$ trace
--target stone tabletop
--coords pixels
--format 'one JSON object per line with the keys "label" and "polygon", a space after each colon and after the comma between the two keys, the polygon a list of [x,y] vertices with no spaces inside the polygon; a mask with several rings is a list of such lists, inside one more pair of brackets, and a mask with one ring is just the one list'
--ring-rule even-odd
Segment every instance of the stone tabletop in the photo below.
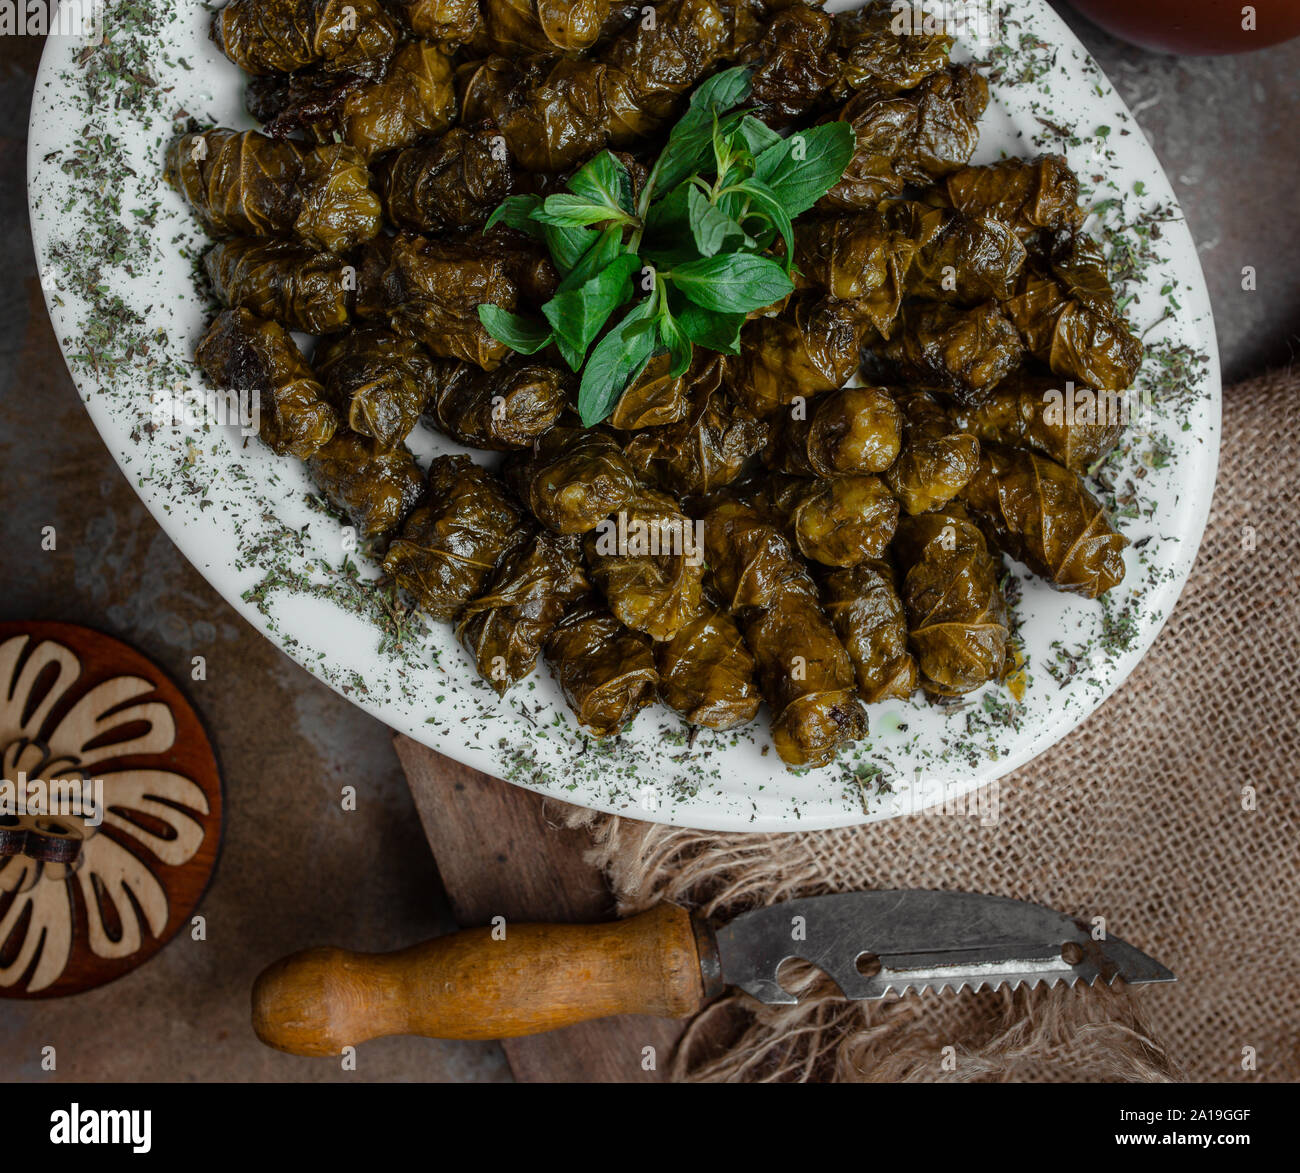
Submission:
{"label": "stone tabletop", "polygon": [[[53,1002],[6,1002],[0,1018],[0,1080],[507,1080],[510,1074],[496,1045],[388,1038],[360,1049],[358,1072],[271,1052],[256,1041],[248,1026],[248,992],[253,977],[270,959],[312,944],[337,943],[371,951],[396,948],[445,931],[452,922],[387,729],[327,689],[254,632],[184,560],[149,516],[99,440],[67,374],[43,305],[29,238],[24,181],[26,127],[40,40],[0,36],[0,366],[0,619],[58,619],[101,628],[138,647],[181,683],[212,733],[225,779],[228,816],[223,853],[203,905],[208,940],[196,943],[182,934],[147,965],[97,992]],[[1227,383],[1292,360],[1300,340],[1300,238],[1294,223],[1300,176],[1295,131],[1300,122],[1300,41],[1244,56],[1189,59],[1154,55],[1121,44],[1057,4],[1133,109],[1182,202],[1206,272]],[[357,811],[343,812],[339,792],[346,783],[357,788]],[[52,524],[60,535],[56,551],[41,551],[41,530]],[[206,657],[207,679],[192,682],[189,665],[196,654]],[[1256,270],[1256,290],[1242,289],[1244,266]],[[41,1069],[46,1047],[55,1047],[57,1070]]]}

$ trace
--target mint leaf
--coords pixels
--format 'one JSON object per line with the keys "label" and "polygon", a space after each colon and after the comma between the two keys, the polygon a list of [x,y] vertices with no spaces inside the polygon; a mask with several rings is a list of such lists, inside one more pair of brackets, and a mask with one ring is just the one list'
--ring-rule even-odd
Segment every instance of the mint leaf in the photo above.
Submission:
{"label": "mint leaf", "polygon": [[846,122],[833,122],[798,132],[765,150],[758,156],[755,177],[769,187],[791,218],[809,209],[838,182],[854,153],[856,141],[852,127]]}
{"label": "mint leaf", "polygon": [[727,246],[742,242],[746,235],[740,225],[729,216],[711,204],[706,196],[696,186],[692,185],[687,188],[686,204],[690,230],[698,252],[704,257],[711,257]]}
{"label": "mint leaf", "polygon": [[542,349],[552,341],[552,331],[543,323],[511,313],[493,304],[487,303],[478,305],[477,310],[480,322],[490,335],[519,353],[532,354]]}
{"label": "mint leaf", "polygon": [[630,219],[622,210],[604,203],[594,203],[583,197],[567,193],[557,193],[546,198],[541,207],[532,212],[532,219],[542,224],[560,227],[582,227],[615,220],[626,221]]}
{"label": "mint leaf", "polygon": [[744,115],[733,137],[733,142],[739,139],[756,159],[766,149],[783,142],[782,137],[764,123],[751,115]]}
{"label": "mint leaf", "polygon": [[684,300],[676,317],[676,323],[691,341],[707,349],[722,353],[735,355],[740,353],[739,335],[748,317],[743,313],[726,313],[704,309],[692,302]]}
{"label": "mint leaf", "polygon": [[791,218],[774,191],[757,178],[744,181],[736,185],[736,190],[750,201],[750,215],[760,215],[767,219],[784,241],[786,246],[784,268],[788,274],[793,264],[794,240]]}
{"label": "mint leaf", "polygon": [[793,292],[793,286],[780,263],[769,258],[747,254],[726,254],[675,266],[667,276],[682,294],[704,309],[733,313],[747,313],[770,305]]}
{"label": "mint leaf", "polygon": [[598,239],[598,234],[587,228],[565,228],[546,224],[543,228],[543,238],[557,266],[563,274],[569,274]]}
{"label": "mint leaf", "polygon": [[498,223],[502,222],[515,229],[536,237],[542,234],[540,226],[532,219],[532,212],[541,206],[542,200],[538,195],[517,195],[508,197],[492,212],[483,229],[485,234]]}
{"label": "mint leaf", "polygon": [[633,210],[632,192],[633,188],[631,176],[624,164],[608,151],[603,151],[581,168],[568,180],[567,187],[571,193],[594,204],[601,204],[631,214]]}
{"label": "mint leaf", "polygon": [[716,74],[696,88],[691,97],[689,107],[672,129],[664,148],[654,166],[647,188],[647,194],[654,186],[669,190],[698,170],[712,152],[715,117],[722,136],[730,135],[740,124],[742,115],[727,113],[748,99],[751,86],[751,70],[746,67],[735,67]]}
{"label": "mint leaf", "polygon": [[622,251],[622,228],[611,226],[600,233],[592,244],[573,266],[559,286],[559,292],[580,287],[593,276],[612,262]]}
{"label": "mint leaf", "polygon": [[689,369],[694,354],[691,340],[669,312],[665,310],[658,320],[658,335],[661,342],[669,351],[671,360],[669,374],[669,378],[677,378]]}
{"label": "mint leaf", "polygon": [[626,316],[601,339],[588,358],[579,388],[578,409],[584,426],[591,427],[605,419],[627,386],[641,373],[654,351],[656,335],[654,330],[631,330],[637,323],[653,316],[653,298],[647,298],[632,308]]}
{"label": "mint leaf", "polygon": [[640,267],[640,260],[632,254],[621,254],[580,286],[558,293],[542,307],[543,314],[551,324],[555,333],[578,352],[584,354],[615,309],[632,298],[630,275]]}

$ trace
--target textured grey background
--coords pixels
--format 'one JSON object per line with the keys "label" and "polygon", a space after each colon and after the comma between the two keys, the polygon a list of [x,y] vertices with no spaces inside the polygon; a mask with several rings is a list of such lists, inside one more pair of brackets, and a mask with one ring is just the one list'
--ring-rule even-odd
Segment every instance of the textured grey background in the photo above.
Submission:
{"label": "textured grey background", "polygon": [[[312,679],[231,611],[184,560],[150,518],[91,427],[66,372],[44,309],[28,233],[24,183],[26,124],[40,41],[0,37],[0,321],[0,619],[60,619],[102,628],[142,649],[184,686],[214,737],[226,783],[227,825],[215,879],[201,906],[210,933],[205,944],[178,938],[143,968],[90,995],[44,1003],[6,1001],[0,1011],[0,1080],[506,1080],[510,1074],[497,1046],[389,1038],[361,1048],[357,1073],[341,1073],[333,1062],[280,1056],[257,1043],[248,1026],[248,990],[264,964],[293,949],[330,942],[377,950],[407,945],[450,927],[444,899],[386,729]],[[1216,318],[1226,383],[1291,360],[1300,341],[1300,242],[1294,222],[1300,173],[1294,128],[1300,124],[1300,42],[1238,57],[1177,59],[1129,49],[1066,10],[1066,16],[1134,110],[1173,182],[1200,250]],[[358,812],[342,814],[338,792],[346,780],[358,788]],[[189,658],[202,653],[208,660],[207,682],[189,682]],[[60,536],[57,553],[40,552],[40,530],[54,524]],[[57,1073],[40,1071],[41,1048],[57,1047]],[[1258,269],[1258,291],[1241,291],[1243,265]]]}

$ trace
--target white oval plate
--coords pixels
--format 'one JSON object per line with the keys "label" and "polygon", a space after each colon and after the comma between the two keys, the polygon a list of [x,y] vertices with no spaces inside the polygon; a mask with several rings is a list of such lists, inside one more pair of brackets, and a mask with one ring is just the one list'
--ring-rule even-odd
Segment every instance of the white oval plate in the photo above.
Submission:
{"label": "white oval plate", "polygon": [[[1208,512],[1217,461],[1220,387],[1213,323],[1195,249],[1158,160],[1122,101],[1061,20],[1040,0],[1004,5],[994,48],[959,32],[957,58],[990,60],[993,86],[976,162],[1063,149],[1099,207],[1088,227],[1106,236],[1127,273],[1118,290],[1149,349],[1140,384],[1155,400],[1102,471],[1130,547],[1126,582],[1101,604],[1053,591],[1015,567],[1028,687],[1020,704],[1004,688],[984,690],[958,708],[938,709],[921,700],[872,707],[870,737],[824,769],[792,775],[778,761],[760,724],[730,735],[702,732],[688,745],[686,728],[662,706],[645,711],[622,737],[602,743],[578,735],[555,683],[543,668],[499,703],[443,626],[414,621],[399,629],[368,581],[378,568],[345,552],[341,522],[321,507],[301,465],[241,436],[235,426],[184,418],[155,426],[155,409],[176,391],[203,391],[191,355],[211,310],[193,264],[207,242],[178,196],[160,182],[161,162],[181,110],[208,124],[246,126],[240,73],[206,39],[209,10],[199,3],[152,1],[153,15],[133,27],[113,4],[105,12],[113,58],[75,36],[50,36],[37,81],[30,128],[29,187],[33,237],[50,313],[71,373],[101,436],[159,524],[227,602],[302,665],[376,718],[471,767],[584,806],[704,829],[808,829],[875,821],[951,801],[1025,763],[1068,733],[1123,681],[1155,638],[1190,571]],[[419,459],[458,448],[423,428],[411,438]]]}

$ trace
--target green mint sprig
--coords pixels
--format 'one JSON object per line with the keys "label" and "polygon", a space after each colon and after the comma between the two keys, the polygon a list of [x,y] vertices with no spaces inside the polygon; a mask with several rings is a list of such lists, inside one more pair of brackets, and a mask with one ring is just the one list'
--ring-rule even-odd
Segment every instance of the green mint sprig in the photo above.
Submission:
{"label": "green mint sprig", "polygon": [[717,74],[696,88],[681,119],[674,125],[639,194],[625,165],[607,150],[596,156],[569,178],[564,193],[510,196],[491,214],[484,231],[501,222],[543,241],[562,277],[554,296],[541,307],[542,318],[523,316],[489,304],[479,306],[479,319],[492,336],[519,353],[533,354],[553,344],[572,370],[581,374],[577,408],[586,427],[602,422],[655,354],[668,353],[673,378],[689,369],[694,346],[737,355],[740,332],[749,314],[779,301],[793,291],[793,221],[838,182],[854,151],[854,134],[848,123],[830,122],[784,138],[741,108],[750,96],[750,70],[739,66]]}

